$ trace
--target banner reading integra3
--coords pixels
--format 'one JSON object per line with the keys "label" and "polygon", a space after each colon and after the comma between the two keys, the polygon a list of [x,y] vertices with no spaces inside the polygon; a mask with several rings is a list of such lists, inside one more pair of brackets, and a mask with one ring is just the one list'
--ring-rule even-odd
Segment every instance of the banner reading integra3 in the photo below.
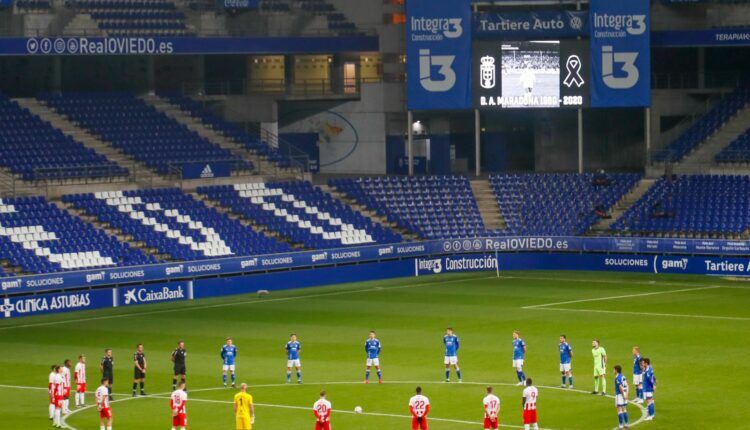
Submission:
{"label": "banner reading integra3", "polygon": [[408,70],[407,89],[407,105],[410,110],[461,109],[471,109],[471,59],[470,54],[472,37],[470,0],[407,0],[407,66]]}
{"label": "banner reading integra3", "polygon": [[480,41],[473,44],[473,81],[474,107],[481,109],[522,108],[583,108],[589,106],[589,83],[590,75],[589,52],[589,42],[582,40],[543,40],[539,41]]}

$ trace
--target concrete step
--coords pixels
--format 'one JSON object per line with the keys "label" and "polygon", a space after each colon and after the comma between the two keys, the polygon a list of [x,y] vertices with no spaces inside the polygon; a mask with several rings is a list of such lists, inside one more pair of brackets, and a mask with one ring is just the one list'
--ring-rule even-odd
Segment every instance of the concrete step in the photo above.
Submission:
{"label": "concrete step", "polygon": [[38,100],[31,98],[24,98],[20,99],[14,99],[19,105],[28,109],[33,113],[82,144],[121,166],[130,169],[131,179],[149,186],[170,186],[171,182],[161,177],[144,164],[125,154],[86,130],[80,127],[75,123]]}
{"label": "concrete step", "polygon": [[715,165],[715,156],[750,127],[750,103],[737,113],[713,134],[710,136],[680,162],[674,166],[674,172],[678,174],[691,174],[704,173]]}
{"label": "concrete step", "polygon": [[487,180],[472,180],[470,182],[473,194],[486,229],[489,230],[505,230],[507,225],[500,212],[495,194]]}
{"label": "concrete step", "polygon": [[590,231],[594,233],[600,233],[609,232],[612,225],[623,215],[625,211],[643,197],[646,193],[654,184],[658,180],[654,179],[643,178],[627,193],[615,204],[610,213],[611,217],[610,219],[601,219],[591,227]]}
{"label": "concrete step", "polygon": [[101,222],[97,217],[86,214],[84,211],[74,207],[71,204],[59,201],[52,201],[59,207],[66,211],[71,215],[81,219],[91,224],[95,227],[106,232],[108,234],[115,237],[123,243],[127,243],[148,255],[152,255],[160,261],[165,262],[174,261],[169,255],[161,254],[158,249],[149,247],[146,243],[137,241],[130,235],[119,229],[107,223]]}
{"label": "concrete step", "polygon": [[249,228],[265,236],[280,242],[286,243],[296,249],[302,250],[306,249],[300,244],[294,243],[290,241],[276,232],[268,229],[262,225],[258,224],[253,220],[248,218],[243,214],[238,214],[234,212],[229,208],[224,206],[217,202],[205,196],[198,193],[190,193],[190,195],[197,200],[201,201],[211,208],[213,208],[227,216],[229,218],[237,221]]}
{"label": "concrete step", "polygon": [[256,170],[261,174],[271,174],[280,179],[300,179],[300,174],[292,169],[279,169],[275,164],[270,162],[264,157],[262,157],[249,151],[239,144],[228,138],[222,134],[206,126],[198,119],[188,113],[181,110],[178,106],[171,104],[168,100],[155,95],[147,95],[142,97],[142,99],[159,111],[193,131],[216,145],[229,151],[237,157],[250,161],[256,166]]}

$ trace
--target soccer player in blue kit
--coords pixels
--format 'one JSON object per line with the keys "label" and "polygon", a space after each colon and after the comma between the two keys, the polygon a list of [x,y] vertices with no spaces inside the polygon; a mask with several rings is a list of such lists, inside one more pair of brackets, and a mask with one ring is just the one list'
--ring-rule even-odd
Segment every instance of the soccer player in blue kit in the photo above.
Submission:
{"label": "soccer player in blue kit", "polygon": [[527,348],[525,343],[520,336],[520,332],[516,329],[513,333],[513,366],[515,369],[517,374],[518,382],[517,386],[521,386],[525,385],[526,376],[523,370],[525,356]]}
{"label": "soccer player in blue kit", "polygon": [[655,416],[655,412],[654,393],[656,384],[656,380],[652,366],[649,358],[642,358],[640,362],[642,370],[642,378],[643,394],[648,410],[648,415],[644,420],[653,420]]}
{"label": "soccer player in blue kit", "polygon": [[223,375],[223,383],[224,387],[227,387],[227,372],[231,373],[231,383],[232,387],[236,387],[235,361],[237,354],[237,347],[233,344],[233,340],[230,338],[226,338],[226,344],[222,346],[220,355],[223,361],[222,371]]}
{"label": "soccer player in blue kit", "polygon": [[569,382],[569,388],[573,390],[572,362],[572,348],[567,341],[566,335],[561,335],[559,340],[560,364],[560,370],[562,377],[562,382],[561,387],[566,389],[566,376]]}
{"label": "soccer player in blue kit", "polygon": [[627,410],[629,391],[627,379],[622,373],[622,367],[619,365],[614,366],[615,379],[614,383],[615,391],[615,404],[618,414],[618,429],[629,428],[629,418]]}
{"label": "soccer player in blue kit", "polygon": [[365,343],[365,349],[367,357],[366,363],[365,384],[369,383],[370,371],[373,366],[376,368],[379,381],[382,385],[382,373],[379,360],[379,355],[382,349],[380,341],[376,337],[375,331],[371,331],[368,338]]}
{"label": "soccer player in blue kit", "polygon": [[458,362],[457,352],[460,346],[458,336],[454,335],[453,329],[449,327],[446,329],[446,333],[443,338],[443,342],[445,347],[445,354],[444,358],[445,370],[445,382],[450,382],[450,370],[451,366],[454,366],[459,383],[463,382],[460,368]]}
{"label": "soccer player in blue kit", "polygon": [[297,339],[297,335],[292,332],[290,339],[287,343],[285,348],[287,355],[287,384],[291,383],[292,369],[296,368],[297,383],[302,385],[301,360],[300,362],[301,343]]}

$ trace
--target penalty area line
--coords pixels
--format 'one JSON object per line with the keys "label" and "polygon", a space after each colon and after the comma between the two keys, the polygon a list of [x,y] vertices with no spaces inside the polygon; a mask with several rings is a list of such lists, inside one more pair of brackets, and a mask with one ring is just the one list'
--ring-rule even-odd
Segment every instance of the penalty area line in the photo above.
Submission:
{"label": "penalty area line", "polygon": [[662,313],[648,312],[626,311],[601,310],[591,309],[578,309],[568,308],[546,307],[537,307],[533,310],[536,310],[570,312],[593,313],[612,314],[642,316],[681,318],[712,320],[737,321],[750,321],[750,318],[746,317],[711,316],[711,315],[678,314]]}
{"label": "penalty area line", "polygon": [[620,299],[654,296],[660,295],[673,294],[685,292],[708,290],[723,288],[722,286],[704,286],[706,287],[684,288],[686,289],[671,290],[643,293],[623,295],[594,298],[574,300],[533,305],[524,306],[520,309],[538,309],[562,305],[593,302]]}

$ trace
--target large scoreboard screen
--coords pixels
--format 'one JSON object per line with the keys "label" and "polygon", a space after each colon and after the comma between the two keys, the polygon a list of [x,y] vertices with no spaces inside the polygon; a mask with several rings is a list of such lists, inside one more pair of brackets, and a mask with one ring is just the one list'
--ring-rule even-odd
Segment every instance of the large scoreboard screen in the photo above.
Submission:
{"label": "large scoreboard screen", "polygon": [[589,55],[589,42],[584,40],[566,40],[560,41],[543,40],[514,42],[506,41],[476,41],[473,47],[473,84],[474,104],[476,108],[487,110],[507,108],[584,108],[590,105],[589,77],[590,72]]}

